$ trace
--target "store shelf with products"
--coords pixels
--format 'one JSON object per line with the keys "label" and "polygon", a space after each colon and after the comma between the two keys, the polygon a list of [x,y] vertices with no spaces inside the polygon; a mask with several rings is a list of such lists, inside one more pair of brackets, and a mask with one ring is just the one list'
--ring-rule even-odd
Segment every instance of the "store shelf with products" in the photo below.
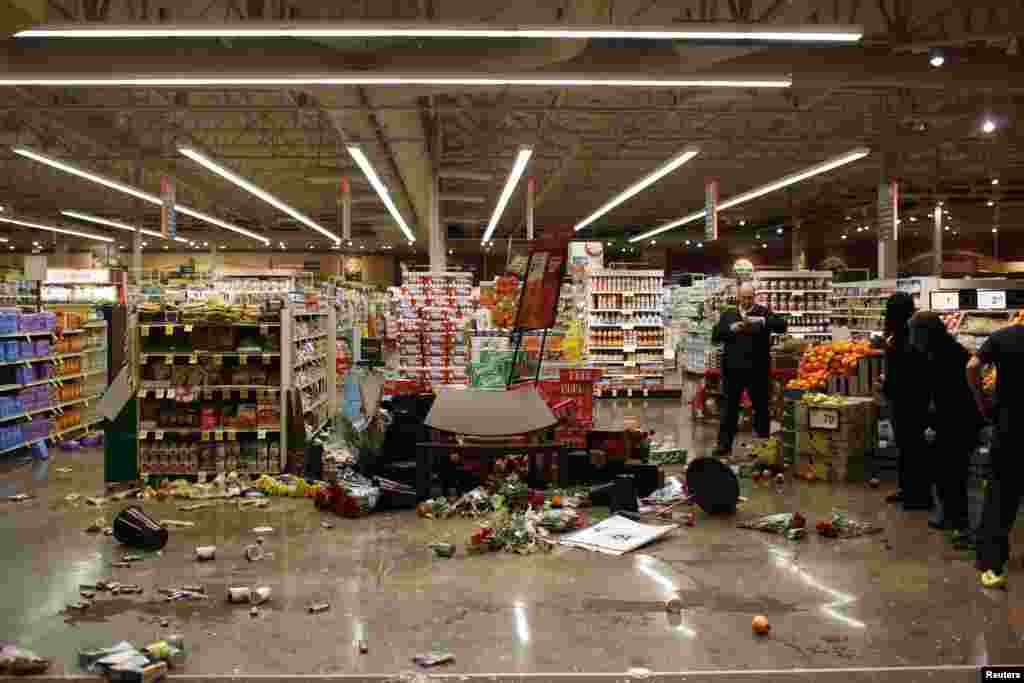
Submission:
{"label": "store shelf with products", "polygon": [[801,339],[811,341],[831,338],[832,316],[832,281],[833,275],[831,271],[758,271],[753,275],[757,302],[768,307],[775,313],[787,317],[787,333],[773,335],[773,341],[778,344],[788,339]]}
{"label": "store shelf with products", "polygon": [[462,272],[426,273],[407,271],[404,275],[397,306],[399,378],[416,381],[429,385],[466,385],[469,380],[467,369],[470,346],[465,337],[475,312],[471,304],[472,274]]}
{"label": "store shelf with products", "polygon": [[[94,402],[102,393],[106,386],[105,367],[106,334],[105,325],[85,328],[81,317],[74,313],[35,312],[4,309],[0,314],[0,358],[0,448],[5,454],[73,431],[84,422],[93,419]],[[19,419],[29,419],[27,423],[15,423]]]}
{"label": "store shelf with products", "polygon": [[1024,281],[1004,279],[952,279],[932,278],[927,287],[927,307],[939,314],[944,321],[948,330],[970,351],[977,351],[992,333],[1008,325],[1024,322]]}
{"label": "store shelf with products", "polygon": [[713,276],[705,278],[688,289],[688,307],[689,315],[683,345],[686,360],[685,365],[686,371],[692,374],[701,375],[720,366],[720,345],[713,344],[711,340],[713,328],[722,312],[726,306],[735,304],[735,293],[736,283],[734,279]]}
{"label": "store shelf with products", "polygon": [[217,472],[278,473],[285,467],[289,401],[298,401],[304,423],[317,426],[333,413],[334,311],[289,306],[279,299],[257,307],[210,305],[189,308],[188,312],[147,308],[142,312],[144,322],[137,324],[135,357],[139,404],[138,433],[140,442],[139,465],[143,475],[190,475],[202,471]]}
{"label": "store shelf with products", "polygon": [[[593,269],[587,275],[587,311],[588,331],[587,340],[588,358],[592,367],[605,369],[602,382],[609,387],[640,386],[656,382],[662,385],[664,379],[666,334],[662,314],[662,292],[664,272],[660,270],[603,270]],[[616,371],[620,365],[624,372]]]}

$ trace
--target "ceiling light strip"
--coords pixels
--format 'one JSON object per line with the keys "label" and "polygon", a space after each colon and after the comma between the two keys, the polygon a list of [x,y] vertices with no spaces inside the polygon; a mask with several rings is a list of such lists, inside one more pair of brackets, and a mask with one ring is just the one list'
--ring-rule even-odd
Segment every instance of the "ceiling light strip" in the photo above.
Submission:
{"label": "ceiling light strip", "polygon": [[533,25],[511,26],[359,23],[347,22],[343,24],[317,23],[261,24],[256,26],[233,24],[181,24],[162,26],[147,24],[96,25],[66,24],[44,25],[15,33],[15,38],[205,38],[218,39],[241,38],[435,38],[502,39],[515,38],[538,39],[597,39],[715,41],[804,43],[855,43],[863,38],[863,30],[860,26],[842,25],[816,25],[811,27],[759,26],[735,24],[689,24],[684,28],[672,28],[635,26],[618,28],[598,25]]}
{"label": "ceiling light strip", "polygon": [[646,188],[683,165],[699,154],[700,147],[688,146],[681,152],[670,159],[655,170],[611,199],[590,215],[575,225],[574,230],[578,231],[586,227],[617,206],[625,202]]}
{"label": "ceiling light strip", "polygon": [[197,151],[189,148],[178,148],[180,153],[198,163],[207,169],[238,186],[288,215],[303,224],[322,234],[337,243],[341,242],[340,238],[300,212],[271,194],[265,191]]}
{"label": "ceiling light strip", "polygon": [[[25,148],[11,148],[14,153],[50,166],[57,169],[133,196],[156,206],[162,206],[163,202],[159,197],[103,176],[89,172],[67,163]],[[218,219],[201,212],[179,204],[175,204],[176,211],[200,220],[254,239],[268,245],[270,240],[258,234]]]}
{"label": "ceiling light strip", "polygon": [[482,244],[486,244],[494,232],[519,180],[523,174],[533,152],[532,148],[524,147],[518,151],[516,160],[504,186],[482,239]]}
{"label": "ceiling light strip", "polygon": [[[128,231],[135,232],[136,228],[126,224],[111,220],[76,211],[68,210],[62,210],[60,214],[76,219]],[[162,233],[156,231],[145,229],[139,229],[140,233],[146,235],[163,239],[169,239]],[[180,237],[176,237],[172,240],[183,243],[189,243],[188,239]]]}
{"label": "ceiling light strip", "polygon": [[[719,211],[731,208],[779,189],[795,184],[811,177],[816,176],[870,155],[870,148],[857,148],[847,153],[831,159],[796,173],[788,175],[778,180],[733,197],[720,203],[718,207]],[[683,218],[658,227],[652,230],[629,239],[631,244],[703,218],[707,215],[705,210],[689,215]]]}
{"label": "ceiling light strip", "polygon": [[44,225],[18,220],[0,217],[0,222],[23,226],[35,229],[76,236],[109,243],[116,242],[113,238],[103,236],[84,232]]}
{"label": "ceiling light strip", "polygon": [[415,242],[415,236],[407,224],[392,200],[388,189],[380,179],[362,148],[356,145],[350,145],[347,149],[353,159],[362,171],[385,205],[387,209],[409,242]]}
{"label": "ceiling light strip", "polygon": [[77,75],[36,75],[8,76],[0,78],[0,86],[86,87],[266,87],[333,86],[347,85],[358,86],[464,86],[468,87],[531,86],[551,88],[572,87],[703,88],[789,88],[793,84],[790,76],[746,77],[661,78],[638,75],[603,76],[571,75],[532,76],[491,74],[485,75],[384,75],[360,74],[296,76],[290,75],[250,77],[246,76],[186,76],[180,75],[99,76]]}

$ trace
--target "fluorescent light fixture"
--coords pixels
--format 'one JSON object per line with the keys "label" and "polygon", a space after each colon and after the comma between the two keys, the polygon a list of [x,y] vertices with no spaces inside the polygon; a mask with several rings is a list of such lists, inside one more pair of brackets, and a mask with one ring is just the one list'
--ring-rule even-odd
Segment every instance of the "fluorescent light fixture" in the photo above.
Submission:
{"label": "fluorescent light fixture", "polygon": [[350,155],[362,171],[385,205],[387,209],[407,239],[411,243],[415,241],[414,235],[390,197],[389,191],[377,174],[361,147],[350,144],[347,148]]}
{"label": "fluorescent light fixture", "polygon": [[226,168],[210,159],[196,150],[188,148],[178,148],[180,153],[206,168],[273,206],[303,224],[315,230],[336,242],[341,241],[338,237],[302,213]]}
{"label": "fluorescent light fixture", "polygon": [[996,123],[991,119],[986,119],[982,125],[982,129],[984,133],[989,134],[993,133],[996,129]]}
{"label": "fluorescent light fixture", "polygon": [[[60,214],[73,218],[84,221],[128,231],[135,232],[135,228],[129,225],[108,219],[102,218],[76,211],[66,210],[62,210]],[[146,229],[140,229],[139,232],[143,234],[163,239],[168,239],[166,236],[159,232]],[[187,243],[190,241],[181,237],[175,237],[173,240],[181,243]]]}
{"label": "fluorescent light fixture", "polygon": [[[857,148],[845,154],[836,157],[796,173],[786,176],[781,179],[733,197],[719,204],[719,211],[734,207],[772,192],[834,169],[865,157],[871,153],[869,148]],[[700,219],[705,218],[706,212],[702,210],[632,238],[628,241],[636,242]]]}
{"label": "fluorescent light fixture", "polygon": [[397,75],[349,74],[297,76],[289,75],[252,77],[248,76],[215,75],[205,76],[163,75],[104,76],[86,75],[25,75],[0,78],[0,86],[19,87],[37,86],[48,87],[260,87],[343,86],[466,86],[495,87],[508,86],[556,88],[573,87],[670,88],[789,88],[792,84],[791,76],[740,77],[662,78],[643,75],[602,76],[576,75],[504,75],[500,74],[476,75]]}
{"label": "fluorescent light fixture", "polygon": [[[23,148],[11,148],[14,153],[110,188],[120,191],[157,206],[163,206],[162,198],[100,175],[83,170],[77,167],[45,155]],[[257,240],[265,244],[269,244],[270,240],[255,233],[179,204],[175,204],[176,211],[197,219]]]}
{"label": "fluorescent light fixture", "polygon": [[617,206],[625,202],[646,188],[677,169],[700,153],[699,147],[689,146],[653,171],[611,199],[587,217],[575,225],[574,230],[579,231],[595,221],[600,217]]}
{"label": "fluorescent light fixture", "polygon": [[103,236],[84,232],[33,223],[19,220],[4,218],[0,218],[0,222],[23,226],[25,227],[81,237],[109,243],[116,242],[113,238]]}
{"label": "fluorescent light fixture", "polygon": [[486,244],[491,237],[515,188],[525,169],[533,152],[532,148],[526,147],[521,147],[517,154],[516,160],[504,186],[486,229],[482,239],[482,244]]}
{"label": "fluorescent light fixture", "polygon": [[618,28],[596,25],[564,26],[560,25],[506,26],[428,24],[424,23],[397,24],[346,22],[342,24],[320,23],[263,24],[256,26],[241,24],[174,24],[163,26],[148,24],[96,25],[67,24],[38,26],[15,33],[15,38],[204,38],[219,39],[242,38],[437,38],[500,39],[515,38],[538,39],[600,39],[639,40],[722,41],[801,43],[856,43],[864,36],[862,27],[847,25],[824,25],[811,28],[797,27],[753,26],[736,24],[689,24],[685,28],[639,27]]}

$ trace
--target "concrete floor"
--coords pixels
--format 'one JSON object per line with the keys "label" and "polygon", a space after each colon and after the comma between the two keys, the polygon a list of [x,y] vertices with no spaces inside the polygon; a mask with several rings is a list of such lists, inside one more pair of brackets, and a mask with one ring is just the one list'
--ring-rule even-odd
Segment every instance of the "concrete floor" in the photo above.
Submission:
{"label": "concrete floor", "polygon": [[[437,648],[452,652],[457,660],[437,673],[457,675],[503,673],[497,680],[625,680],[653,672],[691,672],[686,680],[745,681],[975,681],[978,665],[1024,663],[1023,534],[1017,533],[1013,565],[1016,582],[1007,593],[980,590],[972,556],[952,551],[939,533],[927,530],[925,513],[906,513],[882,502],[888,489],[789,483],[778,493],[773,485],[755,486],[739,517],[798,509],[811,520],[837,507],[886,527],[882,535],[845,541],[810,538],[798,543],[735,528],[736,518],[711,518],[697,512],[697,523],[644,550],[619,558],[560,548],[545,556],[466,555],[460,547],[473,525],[467,520],[421,520],[413,512],[381,513],[356,521],[320,515],[307,500],[275,499],[266,510],[239,510],[231,503],[195,512],[179,511],[180,501],[143,504],[154,517],[195,520],[194,529],[173,531],[165,551],[121,570],[108,566],[124,552],[113,539],[82,532],[96,516],[114,517],[121,504],[98,508],[63,501],[68,492],[96,495],[102,491],[102,455],[96,452],[54,453],[46,472],[26,466],[0,473],[0,496],[29,491],[39,498],[23,503],[0,502],[0,563],[5,579],[0,608],[0,639],[9,639],[55,659],[54,674],[77,674],[76,651],[127,639],[141,645],[171,633],[183,633],[190,646],[185,681],[231,676],[269,681],[280,675],[358,675],[370,680],[412,669],[411,656]],[[605,401],[597,402],[597,424],[612,427],[629,417],[700,452],[712,444],[716,425],[692,425],[677,401]],[[107,577],[145,586],[144,595],[114,598],[105,593],[87,613],[67,617],[63,606],[78,599],[78,585]],[[274,594],[259,617],[222,600],[228,585],[268,585]],[[214,598],[202,603],[161,603],[155,588],[201,583]],[[258,525],[274,526],[265,543],[273,558],[250,564],[242,555]],[[426,544],[442,539],[461,544],[455,559],[435,559]],[[661,604],[672,590],[681,591],[686,607],[681,616],[667,616]],[[749,627],[754,614],[767,614],[773,627],[770,637],[754,638]],[[200,565],[192,559],[195,545],[218,545],[217,561]],[[332,603],[329,612],[310,616],[305,606],[320,599]],[[364,630],[370,651],[360,655],[351,642]],[[336,523],[332,530],[320,528],[323,518]],[[678,676],[652,676],[647,680],[676,680]],[[56,467],[72,467],[71,474],[56,474]]]}

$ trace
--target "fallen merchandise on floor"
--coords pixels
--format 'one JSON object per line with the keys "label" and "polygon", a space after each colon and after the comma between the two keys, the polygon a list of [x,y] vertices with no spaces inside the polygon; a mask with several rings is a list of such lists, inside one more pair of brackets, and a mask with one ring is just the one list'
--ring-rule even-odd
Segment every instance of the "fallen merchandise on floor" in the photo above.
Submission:
{"label": "fallen merchandise on floor", "polygon": [[849,539],[882,532],[883,528],[868,522],[859,521],[851,518],[843,511],[833,511],[831,517],[819,520],[816,524],[816,529],[820,535],[829,538]]}
{"label": "fallen merchandise on floor", "polygon": [[798,512],[793,513],[779,513],[765,516],[737,523],[738,528],[754,530],[777,534],[783,534],[794,529],[804,529],[806,526],[806,519]]}

